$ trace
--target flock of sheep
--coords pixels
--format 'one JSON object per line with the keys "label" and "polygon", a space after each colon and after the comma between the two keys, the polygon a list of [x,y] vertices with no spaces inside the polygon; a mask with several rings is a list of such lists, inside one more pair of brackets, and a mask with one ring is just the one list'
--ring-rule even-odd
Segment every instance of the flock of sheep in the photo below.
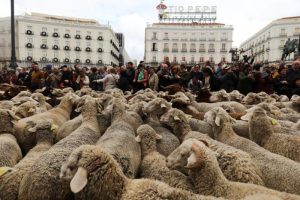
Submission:
{"label": "flock of sheep", "polygon": [[146,89],[135,94],[125,93],[117,89],[104,92],[96,92],[87,87],[75,92],[70,88],[53,90],[51,99],[43,95],[39,90],[34,93],[23,91],[11,99],[0,101],[0,200],[52,200],[56,199],[115,200],[194,200],[233,199],[258,200],[289,200],[300,199],[300,96],[294,96],[290,99],[284,96],[250,93],[245,97],[236,90],[229,94],[222,90],[211,94],[209,103],[198,103],[192,93],[179,91],[174,94],[166,92],[156,92]]}

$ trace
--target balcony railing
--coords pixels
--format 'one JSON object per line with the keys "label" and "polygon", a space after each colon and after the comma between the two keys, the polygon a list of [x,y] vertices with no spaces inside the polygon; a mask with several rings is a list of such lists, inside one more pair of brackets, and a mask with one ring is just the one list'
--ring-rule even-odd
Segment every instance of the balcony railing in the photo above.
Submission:
{"label": "balcony railing", "polygon": [[190,52],[196,52],[196,49],[190,49]]}
{"label": "balcony railing", "polygon": [[158,38],[156,37],[152,37],[151,41],[152,40],[158,40]]}
{"label": "balcony railing", "polygon": [[199,41],[206,41],[206,38],[200,38]]}
{"label": "balcony railing", "polygon": [[197,41],[197,39],[190,39],[190,41]]}
{"label": "balcony railing", "polygon": [[178,49],[172,49],[172,52],[178,52]]}
{"label": "balcony railing", "polygon": [[228,41],[228,38],[221,38],[221,41]]}
{"label": "balcony railing", "polygon": [[169,38],[165,38],[167,37],[163,38],[163,40],[169,40]]}
{"label": "balcony railing", "polygon": [[287,33],[280,33],[279,37],[287,37]]}
{"label": "balcony railing", "polygon": [[207,51],[204,49],[199,49],[200,54],[201,53],[205,53]]}
{"label": "balcony railing", "polygon": [[158,51],[158,49],[152,49],[152,52],[154,52]]}
{"label": "balcony railing", "polygon": [[213,38],[209,38],[209,41],[215,41],[217,39]]}
{"label": "balcony railing", "polygon": [[215,49],[209,49],[208,52],[210,53],[214,53],[215,51]]}
{"label": "balcony railing", "polygon": [[182,49],[181,52],[187,52],[187,49]]}
{"label": "balcony railing", "polygon": [[299,36],[300,34],[300,32],[297,32],[293,33],[293,36]]}
{"label": "balcony railing", "polygon": [[169,52],[169,49],[168,48],[164,48],[163,51],[164,52]]}
{"label": "balcony railing", "polygon": [[226,49],[221,49],[220,52],[223,53],[227,53],[229,51]]}
{"label": "balcony railing", "polygon": [[284,47],[284,45],[280,45],[279,48],[281,51]]}

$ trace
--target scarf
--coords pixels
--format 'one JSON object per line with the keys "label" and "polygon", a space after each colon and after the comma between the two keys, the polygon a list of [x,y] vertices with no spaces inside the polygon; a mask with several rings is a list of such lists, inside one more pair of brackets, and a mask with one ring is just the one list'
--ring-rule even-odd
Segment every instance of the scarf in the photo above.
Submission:
{"label": "scarf", "polygon": [[139,71],[138,78],[138,80],[144,80],[144,71]]}

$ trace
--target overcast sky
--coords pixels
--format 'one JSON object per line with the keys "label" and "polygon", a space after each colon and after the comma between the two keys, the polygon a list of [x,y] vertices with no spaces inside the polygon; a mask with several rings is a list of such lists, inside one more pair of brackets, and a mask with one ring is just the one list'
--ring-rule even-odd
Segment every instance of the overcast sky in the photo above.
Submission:
{"label": "overcast sky", "polygon": [[[15,0],[15,8],[16,14],[21,14],[25,12],[37,12],[56,15],[94,19],[98,20],[101,24],[111,24],[115,32],[123,32],[125,35],[125,46],[130,57],[139,60],[143,59],[144,49],[144,31],[147,23],[153,23],[158,21],[156,6],[161,2],[158,0]],[[210,0],[165,0],[165,5],[201,6],[205,5],[210,6],[217,6],[217,22],[233,25],[234,29],[234,46],[237,46],[272,21],[281,17],[296,16],[300,16],[300,0]],[[10,15],[10,0],[1,0],[0,13],[0,17]]]}

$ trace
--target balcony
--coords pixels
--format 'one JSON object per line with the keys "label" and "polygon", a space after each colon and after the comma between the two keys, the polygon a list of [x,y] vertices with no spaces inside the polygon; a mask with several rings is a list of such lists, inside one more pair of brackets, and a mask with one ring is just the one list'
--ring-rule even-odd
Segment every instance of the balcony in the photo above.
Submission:
{"label": "balcony", "polygon": [[32,43],[27,43],[25,46],[28,48],[33,48],[34,46],[33,47]]}
{"label": "balcony", "polygon": [[53,60],[52,61],[56,63],[60,61],[59,60],[58,58],[53,58]]}
{"label": "balcony", "polygon": [[280,33],[279,37],[287,37],[287,33]]}
{"label": "balcony", "polygon": [[91,52],[92,51],[90,47],[88,47],[84,50],[87,52]]}
{"label": "balcony", "polygon": [[190,39],[190,41],[197,41],[197,39]]}
{"label": "balcony", "polygon": [[178,49],[172,49],[172,52],[177,53],[178,51]]}
{"label": "balcony", "polygon": [[101,49],[100,47],[98,50],[99,53],[102,53],[103,51],[102,47]]}
{"label": "balcony", "polygon": [[71,48],[68,46],[66,46],[65,45],[64,50],[69,51]]}
{"label": "balcony", "polygon": [[91,62],[91,60],[90,59],[86,59],[85,63],[90,64]]}
{"label": "balcony", "polygon": [[59,34],[55,32],[55,33],[52,34],[53,37],[58,38],[59,36]]}
{"label": "balcony", "polygon": [[152,40],[158,40],[158,38],[156,37],[152,37],[151,41]]}
{"label": "balcony", "polygon": [[102,64],[103,63],[102,60],[98,60],[98,64]]}
{"label": "balcony", "polygon": [[103,41],[103,37],[101,36],[99,36],[98,39],[99,41]]}
{"label": "balcony", "polygon": [[70,34],[66,34],[65,33],[64,38],[70,38]]}
{"label": "balcony", "polygon": [[170,39],[166,37],[164,38],[162,39],[164,40],[168,40]]}
{"label": "balcony", "polygon": [[48,49],[48,48],[46,44],[43,44],[39,47],[42,49]]}
{"label": "balcony", "polygon": [[298,36],[299,38],[300,32],[296,32],[292,34],[294,35],[292,36]]}
{"label": "balcony", "polygon": [[88,40],[92,40],[92,37],[89,35],[87,35],[85,39]]}
{"label": "balcony", "polygon": [[34,59],[30,56],[29,56],[25,59],[28,61],[32,61]]}
{"label": "balcony", "polygon": [[206,38],[200,38],[199,41],[206,41]]}
{"label": "balcony", "polygon": [[64,61],[65,63],[69,63],[71,61],[67,58],[65,58]]}
{"label": "balcony", "polygon": [[205,53],[207,51],[204,49],[199,49],[200,54],[201,53]]}
{"label": "balcony", "polygon": [[285,45],[280,45],[279,48],[281,50],[283,50],[284,46]]}
{"label": "balcony", "polygon": [[74,62],[78,64],[79,63],[82,61],[79,59],[75,59],[75,61]]}
{"label": "balcony", "polygon": [[33,31],[29,30],[27,30],[26,33],[26,35],[34,35]]}
{"label": "balcony", "polygon": [[266,49],[266,52],[269,52],[270,50],[270,48],[268,46]]}
{"label": "balcony", "polygon": [[164,48],[163,51],[164,52],[169,52],[169,49],[168,48]]}
{"label": "balcony", "polygon": [[183,52],[183,53],[188,51],[186,50],[188,49],[182,49],[181,52]]}
{"label": "balcony", "polygon": [[59,49],[58,45],[53,45],[52,49],[55,50],[59,50]]}
{"label": "balcony", "polygon": [[43,33],[42,31],[40,35],[44,37],[47,37],[48,35],[44,30]]}
{"label": "balcony", "polygon": [[220,52],[223,53],[227,53],[229,51],[226,49],[221,49]]}
{"label": "balcony", "polygon": [[76,36],[75,34],[75,39],[81,39],[81,37],[78,33]]}
{"label": "balcony", "polygon": [[42,57],[40,60],[43,62],[47,62],[49,60],[45,57]]}
{"label": "balcony", "polygon": [[209,38],[209,41],[216,41],[216,39],[214,38]]}
{"label": "balcony", "polygon": [[79,47],[75,47],[75,51],[81,51],[81,48]]}
{"label": "balcony", "polygon": [[210,53],[214,53],[215,51],[215,49],[208,49],[209,54]]}
{"label": "balcony", "polygon": [[155,52],[159,51],[157,50],[159,49],[153,49],[150,51]]}
{"label": "balcony", "polygon": [[190,52],[197,52],[196,49],[190,49]]}
{"label": "balcony", "polygon": [[221,38],[221,41],[228,41],[228,38]]}

